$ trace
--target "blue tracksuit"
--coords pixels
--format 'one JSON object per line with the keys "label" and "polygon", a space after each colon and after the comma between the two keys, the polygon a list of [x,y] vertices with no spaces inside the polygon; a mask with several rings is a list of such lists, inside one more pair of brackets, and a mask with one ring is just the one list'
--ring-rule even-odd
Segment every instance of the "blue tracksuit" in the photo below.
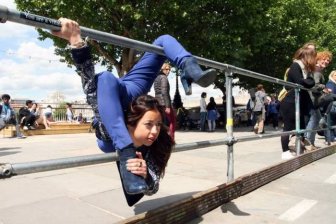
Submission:
{"label": "blue tracksuit", "polygon": [[[122,78],[116,78],[114,75],[107,71],[98,74],[96,78],[97,88],[97,101],[100,118],[112,140],[111,142],[103,141],[98,139],[98,144],[101,150],[105,152],[109,152],[122,149],[132,144],[132,140],[125,124],[124,111],[126,111],[131,101],[141,95],[148,93],[165,60],[167,59],[178,67],[181,68],[185,58],[191,56],[176,39],[169,35],[164,35],[159,37],[154,41],[154,45],[161,46],[164,50],[165,56],[146,52],[136,65]],[[77,68],[85,73],[94,73],[94,71],[86,66],[80,67],[83,63],[91,58],[89,54],[83,54],[84,48],[73,50],[73,57],[76,63]],[[88,74],[93,77],[94,77],[94,74]]]}

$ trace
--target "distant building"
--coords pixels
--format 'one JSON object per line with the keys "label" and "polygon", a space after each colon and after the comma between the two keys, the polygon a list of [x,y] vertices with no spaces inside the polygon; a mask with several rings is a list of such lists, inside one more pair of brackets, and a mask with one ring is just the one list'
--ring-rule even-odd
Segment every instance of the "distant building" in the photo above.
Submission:
{"label": "distant building", "polygon": [[46,102],[47,103],[53,103],[58,104],[64,102],[65,102],[66,97],[65,96],[62,92],[58,91],[55,92],[50,94],[49,94],[47,98],[43,100],[42,99],[42,103]]}

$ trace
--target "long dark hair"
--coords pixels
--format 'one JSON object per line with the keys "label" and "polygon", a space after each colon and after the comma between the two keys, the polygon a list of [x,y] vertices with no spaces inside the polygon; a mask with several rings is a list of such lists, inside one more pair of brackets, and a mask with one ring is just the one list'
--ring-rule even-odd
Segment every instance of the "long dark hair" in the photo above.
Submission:
{"label": "long dark hair", "polygon": [[305,70],[308,72],[312,72],[315,70],[316,62],[316,56],[317,54],[315,50],[310,48],[301,48],[297,50],[293,58],[293,59],[300,60],[301,60],[305,67]]}
{"label": "long dark hair", "polygon": [[[163,177],[169,159],[174,145],[174,141],[173,140],[168,133],[167,125],[163,124],[160,131],[158,137],[151,146],[142,146],[147,149],[151,156],[154,162],[158,167],[160,172],[160,176]],[[126,124],[130,126],[135,127],[139,121],[147,111],[151,111],[152,110],[157,111],[160,113],[162,120],[164,120],[165,114],[163,106],[159,105],[159,103],[154,97],[147,95],[142,95],[133,100],[127,113]]]}

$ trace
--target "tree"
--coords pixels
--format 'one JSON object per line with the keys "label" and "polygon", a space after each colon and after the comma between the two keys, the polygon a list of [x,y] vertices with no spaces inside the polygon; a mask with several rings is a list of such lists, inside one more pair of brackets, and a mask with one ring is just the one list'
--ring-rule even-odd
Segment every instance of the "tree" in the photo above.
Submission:
{"label": "tree", "polygon": [[[128,0],[124,1],[110,0],[84,0],[73,1],[67,0],[58,1],[48,0],[33,0],[29,1],[23,0],[15,0],[19,9],[43,16],[54,18],[65,17],[75,20],[82,26],[127,37],[146,42],[152,42],[155,38],[161,34],[169,33],[178,38],[182,36],[186,44],[196,35],[192,32],[184,28],[192,24],[193,27],[197,27],[202,22],[196,22],[195,15],[191,16],[187,10],[190,4],[183,1],[157,1],[153,0],[139,1]],[[93,53],[95,61],[107,66],[110,70],[115,67],[120,77],[129,70],[139,57],[142,52],[138,52],[133,49],[127,49],[102,43],[95,41],[90,41],[94,49]],[[48,32],[38,29],[41,41],[47,38],[52,38],[56,47],[56,54],[60,55],[64,57],[64,61],[70,65],[73,63],[66,48],[66,42],[49,34]],[[207,40],[206,39],[194,39],[193,44],[199,46]]]}
{"label": "tree", "polygon": [[[183,0],[144,0],[140,1],[126,0],[122,1],[116,0],[79,0],[75,1],[65,0],[60,1],[44,0],[16,0],[19,9],[51,18],[66,17],[76,20],[80,25],[150,43],[159,35],[169,33],[175,37],[191,52],[195,55],[278,78],[282,79],[284,72],[291,62],[293,53],[307,41],[314,40],[321,49],[333,50],[336,40],[336,33],[334,24],[336,4],[334,0],[319,1],[315,0],[252,0],[248,1],[244,0],[196,0],[192,2]],[[101,63],[111,69],[115,67],[120,77],[130,69],[142,53],[132,49],[127,49],[98,42],[92,40],[94,60]],[[41,40],[48,38],[52,38],[56,47],[56,53],[63,56],[65,62],[71,65],[72,61],[65,47],[65,41],[52,36],[47,32],[39,30]],[[238,75],[240,86],[248,88],[262,82],[268,92],[280,90],[281,86]],[[224,91],[224,74],[222,71],[215,83],[218,88]]]}

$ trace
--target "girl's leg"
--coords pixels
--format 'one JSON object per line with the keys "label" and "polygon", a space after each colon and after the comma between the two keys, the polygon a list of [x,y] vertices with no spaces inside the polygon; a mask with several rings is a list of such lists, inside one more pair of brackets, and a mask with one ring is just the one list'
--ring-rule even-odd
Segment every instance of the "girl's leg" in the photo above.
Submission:
{"label": "girl's leg", "polygon": [[164,62],[167,58],[171,62],[178,67],[182,66],[183,60],[187,57],[191,57],[192,55],[184,49],[180,43],[174,38],[168,35],[164,35],[157,38],[152,44],[162,47],[164,50],[165,56],[159,55],[154,53],[146,52],[140,60],[125,76],[121,78],[125,84],[129,98],[132,99],[140,95],[146,94],[148,93]]}
{"label": "girl's leg", "polygon": [[[294,104],[282,104],[280,108],[284,126],[283,129],[284,133],[286,131],[290,131],[294,129],[295,129],[295,108]],[[289,145],[289,137],[288,135],[286,136],[281,136],[281,139],[282,151],[285,152],[289,150],[288,143]]]}
{"label": "girl's leg", "polygon": [[[202,86],[207,86],[214,82],[215,77],[216,79],[216,74],[214,70],[203,72],[198,65],[196,61],[189,52],[186,51],[183,47],[176,39],[169,35],[164,35],[159,37],[155,40],[153,44],[162,47],[166,56],[163,56],[153,53],[146,52],[140,60],[122,79],[125,84],[127,90],[127,94],[129,99],[133,99],[138,96],[148,93],[163,63],[167,59],[179,68],[183,70],[182,73],[187,75],[183,78],[196,82]],[[193,59],[195,61],[190,61],[189,59]],[[206,79],[206,83],[202,82]],[[181,75],[181,81],[183,76]]]}
{"label": "girl's leg", "polygon": [[102,122],[112,141],[115,148],[118,149],[122,149],[132,144],[132,140],[126,127],[124,117],[124,110],[127,109],[128,102],[124,99],[124,106],[120,99],[120,95],[123,95],[123,89],[118,79],[114,75],[109,72],[104,72],[98,76],[97,85],[97,101],[99,114]]}
{"label": "girl's leg", "polygon": [[264,120],[262,116],[258,117],[258,134],[259,134],[263,133],[264,127]]}
{"label": "girl's leg", "polygon": [[124,111],[127,107],[129,102],[125,98],[121,103],[121,96],[124,96],[126,91],[125,87],[118,79],[108,72],[105,72],[97,76],[97,104],[100,118],[113,143],[110,142],[98,141],[99,147],[105,152],[114,151],[115,148],[118,152],[119,160],[119,170],[123,186],[123,187],[128,194],[136,194],[143,193],[147,188],[145,180],[140,176],[133,174],[127,170],[126,164],[128,159],[135,158],[136,155],[132,140],[127,129],[124,118]]}
{"label": "girl's leg", "polygon": [[50,126],[49,121],[48,121],[46,116],[44,115],[42,115],[43,119],[43,123],[46,129],[50,129]]}
{"label": "girl's leg", "polygon": [[208,127],[209,131],[212,131],[212,127],[211,120],[208,120]]}

